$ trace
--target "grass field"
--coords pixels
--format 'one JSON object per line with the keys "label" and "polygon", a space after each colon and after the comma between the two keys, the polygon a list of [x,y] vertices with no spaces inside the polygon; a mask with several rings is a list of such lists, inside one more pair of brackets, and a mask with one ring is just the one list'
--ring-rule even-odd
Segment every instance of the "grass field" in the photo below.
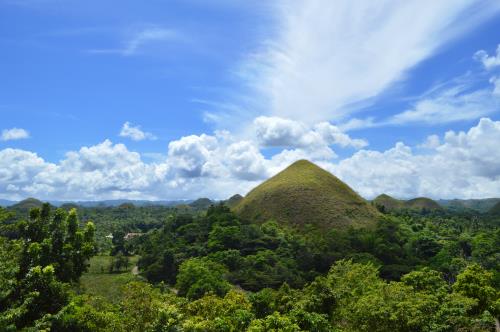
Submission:
{"label": "grass field", "polygon": [[103,297],[112,302],[119,302],[122,296],[122,287],[128,283],[128,282],[141,279],[141,277],[132,275],[132,270],[137,263],[138,259],[138,256],[134,256],[130,257],[130,264],[128,269],[118,273],[109,273],[109,267],[111,260],[111,256],[100,255],[98,256],[94,256],[90,261],[89,271],[82,276],[80,280],[80,292]]}

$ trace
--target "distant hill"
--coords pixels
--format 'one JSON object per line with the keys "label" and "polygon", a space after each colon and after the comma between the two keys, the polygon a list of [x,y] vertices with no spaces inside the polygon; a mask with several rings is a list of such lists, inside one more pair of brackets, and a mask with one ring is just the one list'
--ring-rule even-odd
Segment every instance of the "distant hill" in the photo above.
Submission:
{"label": "distant hill", "polygon": [[500,216],[500,202],[499,202],[493,206],[488,212],[489,214],[497,216]]}
{"label": "distant hill", "polygon": [[[188,204],[194,201],[190,200],[169,200],[159,201],[139,200],[118,199],[114,200],[90,201],[66,201],[50,200],[49,203],[54,206],[63,208],[67,209],[71,208],[86,207],[92,208],[93,207],[118,207],[124,204],[131,204],[136,207],[157,206],[161,206],[172,207],[181,204]],[[34,198],[30,198],[23,201],[18,202],[6,200],[0,200],[0,206],[12,206],[19,204],[25,205],[24,201],[32,200],[40,202],[40,201]]]}
{"label": "distant hill", "polygon": [[372,201],[380,210],[385,211],[392,211],[402,209],[404,208],[405,202],[401,200],[396,199],[386,194],[382,194],[378,196]]}
{"label": "distant hill", "polygon": [[405,203],[405,207],[410,209],[421,210],[442,210],[442,207],[435,201],[429,198],[423,197],[419,197],[406,201]]}
{"label": "distant hill", "polygon": [[243,199],[243,196],[237,194],[235,195],[234,195],[228,199],[222,202],[225,204],[225,205],[232,209],[233,208],[239,204]]}
{"label": "distant hill", "polygon": [[488,198],[484,199],[469,199],[465,200],[463,199],[441,200],[437,201],[439,204],[447,209],[455,211],[474,210],[480,212],[485,213],[491,210],[496,204],[500,202],[500,198]]}
{"label": "distant hill", "polygon": [[37,199],[33,198],[28,198],[26,199],[21,201],[11,206],[10,205],[10,209],[21,210],[29,210],[33,208],[41,207],[43,204],[43,202]]}
{"label": "distant hill", "polygon": [[188,204],[191,208],[198,210],[205,210],[207,209],[212,205],[215,203],[213,201],[207,198],[200,198]]}
{"label": "distant hill", "polygon": [[74,203],[65,203],[61,205],[60,204],[60,208],[62,208],[69,211],[69,210],[74,209],[72,208],[78,209],[80,206]]}
{"label": "distant hill", "polygon": [[235,207],[235,211],[243,218],[256,221],[275,220],[283,224],[299,227],[309,224],[321,229],[338,228],[344,228],[349,226],[362,227],[374,224],[379,214],[374,207],[370,205],[347,185],[332,174],[312,163],[305,160],[301,160],[294,163],[284,170],[261,184],[249,192],[239,204]]}
{"label": "distant hill", "polygon": [[407,209],[420,211],[423,210],[433,211],[438,210],[442,210],[442,207],[435,201],[429,198],[423,197],[416,198],[409,200],[402,200],[396,199],[386,194],[382,194],[375,198],[372,202],[379,210],[388,212]]}

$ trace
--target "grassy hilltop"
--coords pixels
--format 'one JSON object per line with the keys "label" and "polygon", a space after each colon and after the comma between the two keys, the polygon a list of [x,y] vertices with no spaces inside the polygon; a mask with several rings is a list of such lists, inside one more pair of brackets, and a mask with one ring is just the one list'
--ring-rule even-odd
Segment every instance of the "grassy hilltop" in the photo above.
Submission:
{"label": "grassy hilltop", "polygon": [[244,199],[235,207],[235,211],[243,218],[258,221],[273,219],[281,223],[300,228],[307,224],[323,229],[336,228],[344,228],[348,226],[361,227],[374,224],[378,216],[378,212],[348,186],[329,172],[306,160],[301,160],[294,163],[284,170],[261,184],[248,193]]}

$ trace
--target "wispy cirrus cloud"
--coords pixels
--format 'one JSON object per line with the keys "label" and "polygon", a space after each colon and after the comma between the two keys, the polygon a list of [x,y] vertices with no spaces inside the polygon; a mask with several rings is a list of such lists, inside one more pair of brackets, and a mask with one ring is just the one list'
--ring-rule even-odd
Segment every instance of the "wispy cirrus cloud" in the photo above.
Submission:
{"label": "wispy cirrus cloud", "polygon": [[499,11],[500,3],[480,0],[444,0],[440,1],[420,0],[399,1],[389,0],[380,2],[339,0],[340,1],[313,0],[309,1],[281,1],[275,7],[276,29],[259,50],[250,54],[238,73],[250,87],[257,99],[261,101],[260,113],[313,123],[328,120],[338,120],[349,117],[371,100],[404,78],[408,70],[435,53],[441,46]]}
{"label": "wispy cirrus cloud", "polygon": [[182,40],[183,38],[182,34],[176,30],[159,27],[147,27],[133,33],[123,42],[121,47],[115,48],[94,49],[88,50],[88,53],[95,54],[116,54],[124,56],[131,56],[139,54],[142,48],[148,45],[148,44],[164,42],[172,42]]}
{"label": "wispy cirrus cloud", "polygon": [[495,76],[487,80],[481,75],[469,73],[446,82],[443,82],[432,87],[428,91],[421,95],[410,99],[407,109],[386,118],[378,118],[370,117],[363,119],[353,118],[338,126],[344,131],[395,125],[401,125],[424,124],[429,125],[446,124],[455,122],[475,120],[492,114],[500,111],[500,80]]}
{"label": "wispy cirrus cloud", "polygon": [[471,92],[467,91],[467,86],[456,86],[449,89],[442,91],[431,97],[420,100],[410,109],[395,115],[386,121],[389,124],[401,124],[416,123],[437,124],[468,120],[473,120],[490,114],[496,112],[500,109],[500,100],[490,88],[479,89]]}

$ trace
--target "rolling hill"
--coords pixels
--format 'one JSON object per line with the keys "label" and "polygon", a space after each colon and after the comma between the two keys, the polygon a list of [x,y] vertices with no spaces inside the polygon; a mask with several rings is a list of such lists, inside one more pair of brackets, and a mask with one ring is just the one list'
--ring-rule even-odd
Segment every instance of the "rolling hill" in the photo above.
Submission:
{"label": "rolling hill", "polygon": [[424,210],[433,211],[438,210],[442,210],[442,207],[435,201],[429,198],[424,197],[420,197],[408,200],[399,200],[392,197],[386,194],[382,194],[375,198],[372,203],[380,209],[383,208],[383,210],[387,212],[392,211],[403,210],[407,209],[420,211]]}
{"label": "rolling hill", "polygon": [[284,170],[261,184],[249,192],[234,209],[242,218],[259,222],[270,220],[275,220],[280,223],[300,228],[308,224],[320,229],[355,227],[362,227],[374,225],[379,214],[375,208],[370,205],[347,185],[332,174],[312,163],[305,160],[301,160],[294,163]]}
{"label": "rolling hill", "polygon": [[386,194],[382,194],[378,196],[372,201],[378,208],[382,207],[384,211],[392,211],[402,209],[404,208],[405,202],[401,200],[396,199]]}
{"label": "rolling hill", "polygon": [[28,198],[26,199],[21,201],[11,206],[10,205],[10,209],[17,210],[29,210],[33,208],[41,207],[43,204],[43,202],[37,199],[33,198]]}
{"label": "rolling hill", "polygon": [[405,207],[409,209],[420,210],[442,210],[442,207],[435,201],[429,198],[423,197],[419,197],[406,201],[405,203]]}
{"label": "rolling hill", "polygon": [[456,211],[461,211],[472,210],[477,211],[483,213],[487,212],[495,206],[495,204],[500,203],[500,198],[486,198],[484,199],[466,199],[438,200],[439,204],[449,210]]}

